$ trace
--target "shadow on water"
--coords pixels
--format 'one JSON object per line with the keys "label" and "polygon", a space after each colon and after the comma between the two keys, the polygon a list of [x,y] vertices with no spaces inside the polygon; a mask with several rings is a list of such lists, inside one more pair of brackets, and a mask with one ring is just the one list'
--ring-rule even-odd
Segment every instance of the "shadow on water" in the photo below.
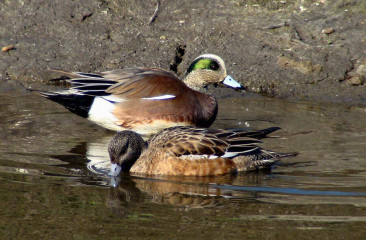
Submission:
{"label": "shadow on water", "polygon": [[263,98],[221,99],[218,118],[213,127],[220,128],[238,128],[244,127],[255,129],[277,126],[283,128],[263,141],[263,147],[282,152],[300,152],[297,157],[283,160],[270,171],[253,172],[213,177],[157,177],[126,175],[115,181],[116,187],[110,187],[111,179],[104,174],[110,169],[106,145],[113,133],[100,128],[70,113],[60,106],[31,94],[15,92],[0,95],[0,180],[2,187],[0,191],[0,233],[11,238],[26,238],[60,236],[67,238],[99,238],[105,236],[116,240],[122,236],[133,238],[176,238],[177,234],[182,238],[193,237],[197,239],[237,237],[281,239],[298,239],[343,237],[362,238],[366,232],[364,226],[366,219],[366,123],[354,119],[366,119],[365,108],[354,106],[321,105],[299,102],[286,102]]}

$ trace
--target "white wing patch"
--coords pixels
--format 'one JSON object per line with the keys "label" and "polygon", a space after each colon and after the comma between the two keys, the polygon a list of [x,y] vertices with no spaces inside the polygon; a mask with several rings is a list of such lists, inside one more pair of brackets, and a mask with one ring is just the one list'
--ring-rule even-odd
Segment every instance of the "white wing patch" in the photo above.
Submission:
{"label": "white wing patch", "polygon": [[220,157],[224,158],[232,158],[242,153],[243,152],[225,152],[225,154]]}
{"label": "white wing patch", "polygon": [[190,154],[188,155],[184,155],[180,156],[180,158],[190,160],[208,159],[214,159],[219,157],[215,155],[206,155],[208,154],[196,155]]}
{"label": "white wing patch", "polygon": [[167,94],[168,95],[163,95],[152,97],[146,98],[142,98],[140,99],[147,100],[163,100],[172,99],[176,97],[175,95],[171,95]]}

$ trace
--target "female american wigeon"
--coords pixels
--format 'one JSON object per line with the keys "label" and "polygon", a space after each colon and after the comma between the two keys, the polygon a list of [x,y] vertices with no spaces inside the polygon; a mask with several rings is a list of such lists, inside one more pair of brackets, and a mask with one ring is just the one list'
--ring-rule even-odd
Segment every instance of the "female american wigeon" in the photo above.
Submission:
{"label": "female american wigeon", "polygon": [[175,126],[187,126],[208,127],[214,122],[217,112],[217,101],[213,96],[197,91],[201,88],[213,83],[222,83],[233,88],[242,88],[242,85],[237,82],[227,73],[224,61],[218,56],[211,54],[205,54],[196,58],[188,69],[182,81],[174,74],[166,70],[154,68],[130,68],[115,70],[94,74],[78,72],[70,72],[55,70],[70,78],[66,80],[73,85],[69,90],[54,92],[37,92],[43,96],[62,105],[72,112],[81,116],[101,126],[115,131],[132,130],[144,135],[151,135],[165,128]]}
{"label": "female american wigeon", "polygon": [[[109,175],[116,176],[122,171],[128,171],[139,174],[156,175],[177,175],[200,176],[220,175],[242,171],[246,171],[269,167],[280,158],[293,156],[297,153],[278,153],[263,149],[258,146],[259,140],[248,136],[256,137],[255,134],[246,132],[239,130],[234,131],[209,129],[189,127],[184,126],[164,129],[156,134],[146,143],[139,134],[131,131],[126,131],[118,132],[110,141],[108,149],[112,165]],[[263,130],[263,136],[279,128],[271,128]],[[257,137],[261,137],[261,132],[259,132]]]}

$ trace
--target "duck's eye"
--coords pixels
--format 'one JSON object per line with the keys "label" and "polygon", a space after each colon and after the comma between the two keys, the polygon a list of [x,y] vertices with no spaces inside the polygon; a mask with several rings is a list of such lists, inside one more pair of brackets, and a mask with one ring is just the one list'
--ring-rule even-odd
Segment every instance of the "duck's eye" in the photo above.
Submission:
{"label": "duck's eye", "polygon": [[210,69],[212,70],[216,70],[219,69],[219,65],[216,61],[212,61],[210,65]]}

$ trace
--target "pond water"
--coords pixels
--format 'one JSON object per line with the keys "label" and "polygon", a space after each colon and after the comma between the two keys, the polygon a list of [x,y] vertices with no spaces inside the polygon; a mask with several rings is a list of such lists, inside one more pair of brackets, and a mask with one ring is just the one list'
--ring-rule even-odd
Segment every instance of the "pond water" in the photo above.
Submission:
{"label": "pond water", "polygon": [[118,187],[110,187],[109,178],[101,174],[98,168],[108,161],[106,145],[113,133],[103,129],[69,112],[61,106],[34,94],[17,91],[9,91],[0,95],[0,239],[122,239],[142,238],[148,239],[285,239],[366,239],[366,108],[335,104],[321,104],[275,100],[251,95],[245,97],[219,99],[219,115],[212,127],[221,128],[246,127],[258,129],[274,126],[283,128],[262,141],[264,148],[284,152],[298,151],[298,157],[283,159],[272,171],[243,173],[236,176],[206,177],[197,178],[179,177],[171,178],[165,177],[147,178],[135,176],[122,176]]}

